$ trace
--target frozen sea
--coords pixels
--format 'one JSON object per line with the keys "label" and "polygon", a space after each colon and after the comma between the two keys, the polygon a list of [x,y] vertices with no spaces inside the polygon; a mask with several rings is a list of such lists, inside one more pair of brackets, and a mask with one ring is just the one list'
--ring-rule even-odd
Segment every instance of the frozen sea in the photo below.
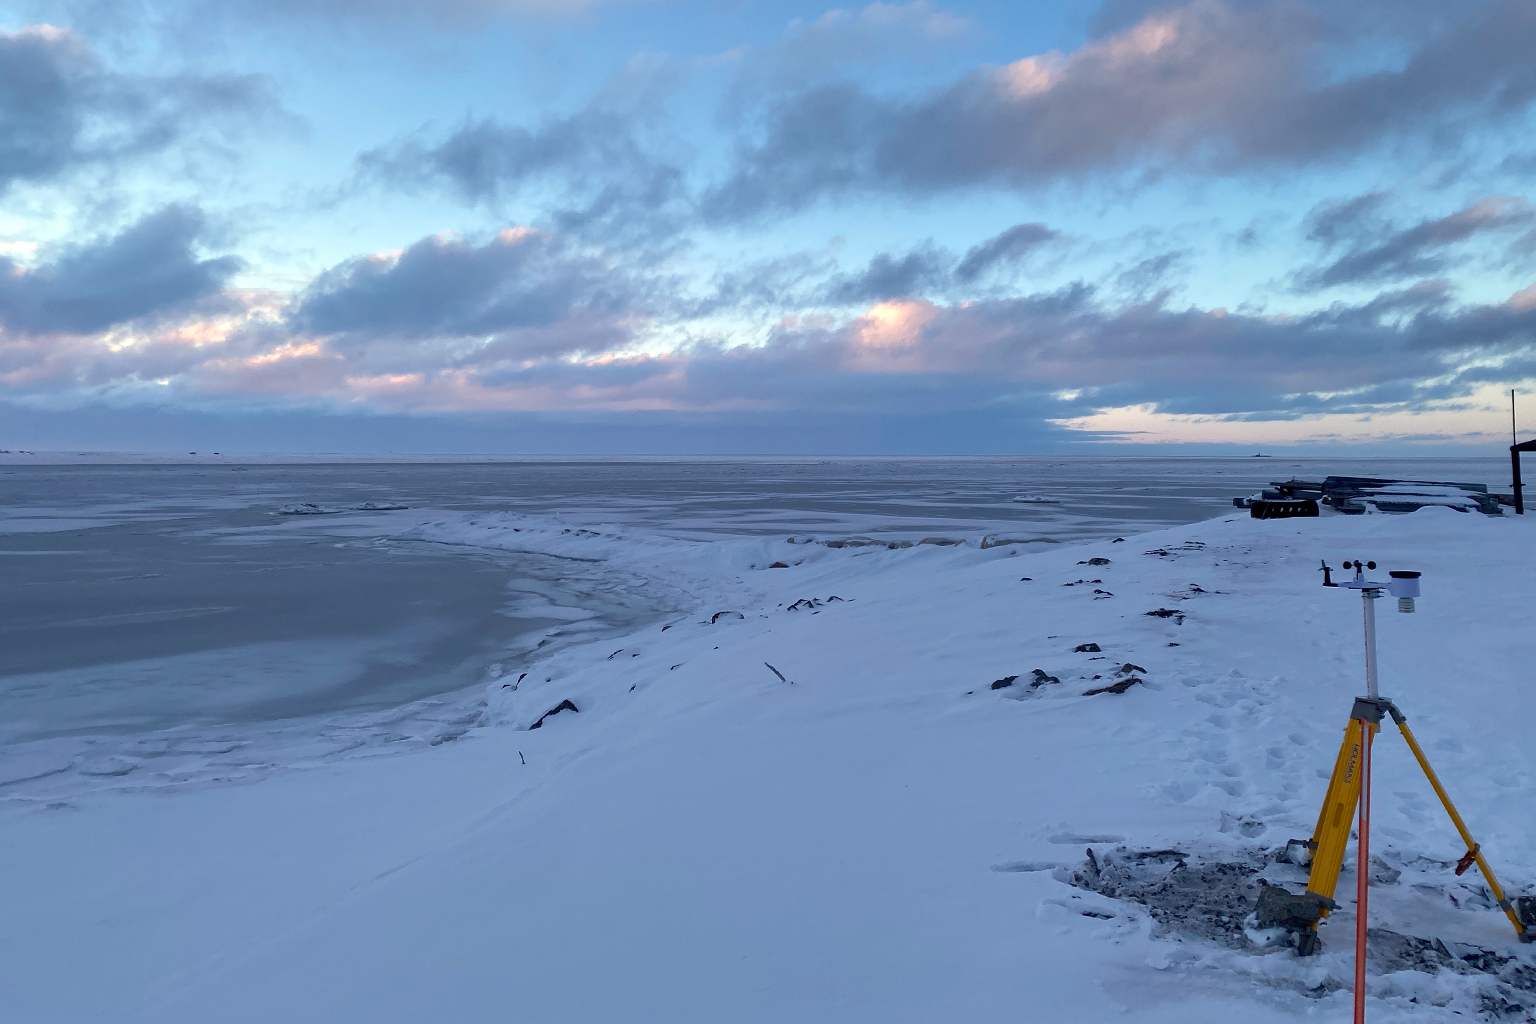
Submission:
{"label": "frozen sea", "polygon": [[1198,521],[1232,511],[1231,499],[1278,479],[1343,473],[1482,482],[1508,489],[1504,460],[927,458],[923,459],[664,459],[348,460],[206,457],[177,461],[124,457],[10,455],[0,472],[0,787],[43,795],[69,786],[225,782],[333,758],[388,753],[452,740],[473,725],[486,682],[515,674],[558,647],[618,636],[692,606],[689,593],[602,562],[424,541],[410,532],[443,516],[521,514],[574,529],[610,527],[698,542],[744,536],[977,539],[991,533],[1076,542]]}

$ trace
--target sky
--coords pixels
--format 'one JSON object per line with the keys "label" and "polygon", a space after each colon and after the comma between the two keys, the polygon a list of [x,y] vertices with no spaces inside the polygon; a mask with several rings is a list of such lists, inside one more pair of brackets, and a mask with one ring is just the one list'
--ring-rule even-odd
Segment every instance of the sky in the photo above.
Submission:
{"label": "sky", "polygon": [[1499,454],[1509,442],[1509,392],[1536,393],[1536,0],[1230,0],[822,5],[750,0],[21,0],[0,12],[0,449],[723,454]]}

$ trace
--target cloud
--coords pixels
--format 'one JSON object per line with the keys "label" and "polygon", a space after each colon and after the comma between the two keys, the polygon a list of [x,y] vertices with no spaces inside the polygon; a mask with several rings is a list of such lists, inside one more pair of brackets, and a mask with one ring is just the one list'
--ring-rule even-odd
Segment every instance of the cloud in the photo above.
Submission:
{"label": "cloud", "polygon": [[[1491,0],[1469,0],[1465,4],[1453,6],[1434,0],[1352,0],[1347,5],[1325,0],[1291,0],[1294,10],[1321,25],[1336,39],[1365,35],[1402,40],[1420,40],[1445,31],[1470,9],[1488,4]],[[1145,19],[1148,15],[1169,6],[1168,0],[1105,0],[1094,14],[1089,23],[1090,35],[1096,38],[1117,34]],[[1236,0],[1245,5],[1268,2],[1264,0]]]}
{"label": "cloud", "polygon": [[[1503,304],[1453,306],[1445,290],[1423,285],[1298,317],[1172,306],[1161,300],[1121,304],[1082,284],[1008,299],[943,305],[922,298],[879,301],[854,318],[784,321],[756,343],[702,342],[664,351],[594,352],[592,343],[499,351],[492,347],[418,346],[404,365],[389,364],[397,334],[385,325],[353,326],[354,338],[305,341],[303,314],[259,343],[260,331],[229,335],[233,353],[215,345],[187,354],[174,385],[190,395],[267,396],[274,401],[410,412],[479,410],[707,414],[912,416],[1006,407],[1037,421],[1080,417],[1101,409],[1143,406],[1158,413],[1265,419],[1398,409],[1466,394],[1489,379],[1536,365],[1536,304],[1516,296]],[[581,331],[616,321],[580,308],[544,326],[553,331]]]}
{"label": "cloud", "polygon": [[1114,34],[1092,39],[1071,53],[1048,52],[976,71],[929,95],[914,98],[878,96],[848,81],[819,84],[791,94],[766,96],[738,144],[737,166],[703,196],[703,210],[712,221],[723,222],[797,210],[821,198],[868,189],[923,194],[984,186],[1027,190],[1097,174],[1178,168],[1203,174],[1341,158],[1399,136],[1423,137],[1434,128],[1444,141],[1527,110],[1536,92],[1536,10],[1525,0],[1508,0],[1471,8],[1446,32],[1414,43],[1406,59],[1393,68],[1373,66],[1365,37],[1340,40],[1311,8],[1284,0],[1256,3],[1192,0],[1156,9]]}
{"label": "cloud", "polygon": [[730,125],[764,93],[774,94],[843,73],[853,67],[872,67],[903,59],[922,61],[969,34],[969,22],[920,0],[904,4],[873,3],[860,10],[831,10],[810,23],[793,20],[780,39],[761,47],[742,47],[693,61],[650,55],[634,59],[579,110],[524,125],[491,118],[469,118],[443,136],[428,125],[401,140],[363,152],[357,159],[357,179],[399,189],[442,189],[464,202],[494,206],[520,200],[544,205],[542,224],[595,239],[654,238],[681,230],[697,217],[697,196],[690,182],[691,148],[680,135],[657,131],[669,99],[702,78],[722,72],[729,78],[721,105],[721,120]]}
{"label": "cloud", "polygon": [[1062,239],[1061,233],[1041,223],[1032,222],[1018,224],[970,248],[955,270],[955,276],[962,281],[971,281],[1001,264],[1015,263],[1035,253],[1047,245]]}
{"label": "cloud", "polygon": [[830,276],[821,296],[824,301],[837,305],[848,305],[947,292],[964,285],[972,284],[987,273],[1008,265],[1015,265],[1065,237],[1060,232],[1036,221],[1013,226],[973,246],[958,260],[954,253],[929,241],[902,254],[878,253],[859,273]]}
{"label": "cloud", "polygon": [[1529,200],[1518,196],[1490,196],[1445,217],[1424,219],[1406,228],[1399,228],[1382,214],[1387,198],[1382,192],[1371,192],[1346,200],[1321,203],[1307,216],[1308,238],[1331,252],[1342,251],[1329,263],[1302,270],[1297,275],[1298,283],[1307,288],[1321,288],[1347,284],[1387,282],[1441,273],[1452,261],[1451,248],[1480,234],[1505,231],[1531,224],[1536,218]]}
{"label": "cloud", "polygon": [[322,274],[304,291],[291,324],[305,335],[339,336],[340,344],[356,348],[385,343],[437,343],[467,338],[474,344],[453,349],[477,359],[545,356],[576,351],[601,352],[626,343],[631,337],[621,322],[635,314],[641,288],[615,267],[597,258],[570,252],[545,232],[521,228],[505,230],[480,246],[447,236],[428,236],[401,252],[354,258]]}
{"label": "cloud", "polygon": [[183,0],[170,10],[152,0],[56,0],[54,5],[69,12],[76,24],[108,25],[120,31],[132,23],[152,20],[196,28],[223,26],[236,17],[270,27],[274,19],[331,22],[333,29],[337,24],[354,23],[403,24],[413,29],[478,30],[497,17],[505,14],[543,15],[562,17],[580,14],[593,7],[644,3],[648,0],[433,0],[429,3],[418,0]]}
{"label": "cloud", "polygon": [[[516,227],[479,241],[432,234],[398,251],[355,257],[326,270],[296,295],[234,291],[227,286],[237,261],[199,258],[194,247],[204,227],[195,209],[165,209],[115,236],[66,249],[30,270],[8,261],[0,290],[0,378],[11,395],[43,400],[167,404],[185,408],[302,408],[424,414],[484,411],[695,417],[865,418],[868,423],[915,417],[962,418],[979,410],[1043,432],[1054,421],[1084,422],[1102,410],[1142,407],[1150,414],[1277,419],[1398,409],[1464,396],[1494,377],[1536,367],[1536,301],[1523,289],[1501,304],[1457,305],[1449,283],[1431,281],[1298,315],[1176,305],[1161,286],[1182,253],[1156,255],[1098,287],[1083,282],[999,298],[964,295],[961,266],[979,273],[1058,242],[1058,234],[1038,223],[1014,226],[958,255],[930,244],[877,256],[858,271],[828,278],[823,265],[781,260],[733,284],[743,303],[777,280],[855,311],[786,315],[766,330],[744,324],[701,336],[696,311],[673,308],[675,290],[656,268],[628,268],[624,256],[540,229]],[[1320,236],[1346,247],[1380,215],[1378,200],[1336,204],[1315,223]]]}
{"label": "cloud", "polygon": [[1167,252],[1144,259],[1116,275],[1116,284],[1126,292],[1139,296],[1165,288],[1171,277],[1188,266],[1191,253],[1185,250]]}
{"label": "cloud", "polygon": [[84,167],[99,167],[166,150],[212,125],[236,130],[277,110],[266,79],[258,75],[153,76],[119,73],[106,68],[74,33],[52,26],[40,25],[0,34],[0,194],[18,182],[47,182]]}
{"label": "cloud", "polygon": [[700,300],[675,302],[677,315],[685,317],[700,317],[726,309],[780,310],[816,300],[824,295],[827,280],[834,277],[836,264],[826,253],[800,252],[790,255],[755,261],[743,267],[723,267],[712,274],[707,296]]}
{"label": "cloud", "polygon": [[855,274],[836,277],[829,283],[826,293],[827,301],[837,305],[860,304],[919,294],[944,286],[948,281],[953,255],[934,247],[930,243],[899,257],[886,253],[876,254],[864,270]]}
{"label": "cloud", "polygon": [[184,310],[218,296],[226,280],[243,266],[243,261],[233,256],[199,259],[194,247],[206,230],[205,216],[193,206],[173,205],[148,215],[116,236],[68,248],[53,261],[30,269],[0,255],[0,322],[8,333],[29,335],[48,334],[92,334],[127,321]]}
{"label": "cloud", "polygon": [[672,230],[690,203],[682,170],[653,153],[640,141],[641,116],[633,112],[593,106],[570,115],[550,118],[533,127],[506,124],[495,119],[467,120],[440,141],[432,142],[424,130],[398,143],[361,153],[357,162],[359,177],[396,188],[413,189],[442,187],[466,202],[494,206],[522,199],[545,205],[549,224],[558,230],[596,237],[647,235]]}
{"label": "cloud", "polygon": [[704,298],[675,298],[666,304],[669,314],[682,318],[706,316],[727,309],[782,315],[782,311],[829,306],[859,306],[896,298],[976,295],[978,285],[990,276],[1006,282],[1005,268],[1016,267],[1049,247],[1060,247],[1069,237],[1039,222],[1017,224],[969,248],[962,257],[930,240],[905,250],[876,253],[863,267],[851,272],[839,270],[830,250],[801,252],[714,271]]}
{"label": "cloud", "polygon": [[394,145],[365,152],[357,159],[362,170],[397,185],[446,184],[468,202],[486,202],[508,197],[552,175],[607,173],[619,168],[632,172],[652,168],[633,137],[629,121],[614,112],[589,110],[573,115],[551,119],[534,128],[507,125],[493,119],[467,120],[439,143],[430,144],[416,137]]}
{"label": "cloud", "polygon": [[790,23],[780,38],[763,47],[742,47],[728,52],[713,62],[732,68],[735,77],[725,107],[733,116],[758,93],[797,88],[843,74],[855,67],[876,67],[900,61],[927,64],[947,50],[972,38],[975,29],[969,20],[919,0],[903,4],[873,3],[859,10],[833,9],[808,23],[797,18]]}
{"label": "cloud", "polygon": [[[772,387],[774,362],[815,365],[827,379],[858,377],[846,387],[876,409],[897,393],[904,402],[984,403],[1017,397],[1049,409],[1044,396],[1064,391],[1080,393],[1071,403],[1081,409],[1146,403],[1172,412],[1269,416],[1378,406],[1460,393],[1499,366],[1516,367],[1536,355],[1536,303],[1451,307],[1439,288],[1413,288],[1356,306],[1340,305],[1305,316],[1238,314],[1221,309],[1176,308],[1159,301],[1118,305],[1102,300],[1091,288],[1077,286],[1057,292],[942,307],[920,299],[881,303],[840,328],[780,329],[763,355],[742,352],[755,365],[751,388]],[[868,383],[877,376],[888,379],[882,387]]]}

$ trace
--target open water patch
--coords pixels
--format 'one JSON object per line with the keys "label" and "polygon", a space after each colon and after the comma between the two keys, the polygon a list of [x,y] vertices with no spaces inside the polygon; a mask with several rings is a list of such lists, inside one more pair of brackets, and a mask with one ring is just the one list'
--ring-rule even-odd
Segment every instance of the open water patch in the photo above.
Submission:
{"label": "open water patch", "polygon": [[[319,524],[273,531],[212,516],[193,529],[166,523],[155,529],[116,524],[74,533],[67,548],[50,543],[48,557],[31,558],[0,594],[7,657],[0,669],[0,796],[52,799],[83,790],[248,780],[282,768],[434,745],[464,737],[483,720],[485,684],[566,647],[626,633],[675,612],[681,597],[641,575],[595,561],[330,531]],[[0,545],[13,552],[41,548],[42,537],[23,534],[0,537]]]}

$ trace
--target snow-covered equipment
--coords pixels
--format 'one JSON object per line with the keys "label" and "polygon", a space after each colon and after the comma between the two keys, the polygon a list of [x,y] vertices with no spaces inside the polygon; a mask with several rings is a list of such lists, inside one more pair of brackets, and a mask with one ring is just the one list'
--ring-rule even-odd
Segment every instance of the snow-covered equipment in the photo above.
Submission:
{"label": "snow-covered equipment", "polygon": [[1363,603],[1367,695],[1355,699],[1312,838],[1288,842],[1287,851],[1297,863],[1311,862],[1307,889],[1300,897],[1277,887],[1266,887],[1254,908],[1257,920],[1268,927],[1282,927],[1294,932],[1299,955],[1310,956],[1319,949],[1318,926],[1337,906],[1333,897],[1358,806],[1355,1022],[1364,1022],[1366,928],[1368,915],[1371,747],[1383,717],[1391,716],[1456,828],[1467,850],[1455,870],[1459,876],[1476,863],[1499,907],[1506,913],[1523,943],[1536,938],[1536,897],[1508,898],[1395,703],[1378,694],[1375,602],[1386,592],[1398,598],[1400,612],[1412,612],[1414,599],[1420,595],[1420,572],[1392,571],[1389,583],[1366,579],[1365,572],[1376,568],[1376,562],[1343,561],[1342,569],[1355,571],[1353,577],[1341,583],[1332,580],[1332,568],[1323,562],[1324,587],[1360,590]]}
{"label": "snow-covered equipment", "polygon": [[1369,512],[1406,513],[1431,505],[1447,506],[1463,512],[1477,511],[1490,515],[1503,515],[1499,496],[1491,494],[1485,484],[1341,476],[1328,476],[1321,482],[1293,479],[1273,483],[1257,495],[1233,499],[1235,507],[1249,508],[1255,518],[1283,518],[1316,513],[1302,512],[1263,514],[1253,509],[1287,508],[1293,503],[1311,502],[1329,507],[1343,514],[1362,514]]}
{"label": "snow-covered equipment", "polygon": [[1274,519],[1304,517],[1317,517],[1320,513],[1319,506],[1316,500],[1308,498],[1290,499],[1270,499],[1262,498],[1250,499],[1248,506],[1252,519]]}
{"label": "snow-covered equipment", "polygon": [[1430,505],[1446,506],[1464,512],[1479,511],[1489,515],[1502,515],[1502,508],[1497,498],[1489,493],[1486,485],[1450,482],[1391,480],[1373,478],[1329,477],[1324,482],[1324,502],[1346,514],[1361,514],[1370,511],[1405,514]]}

